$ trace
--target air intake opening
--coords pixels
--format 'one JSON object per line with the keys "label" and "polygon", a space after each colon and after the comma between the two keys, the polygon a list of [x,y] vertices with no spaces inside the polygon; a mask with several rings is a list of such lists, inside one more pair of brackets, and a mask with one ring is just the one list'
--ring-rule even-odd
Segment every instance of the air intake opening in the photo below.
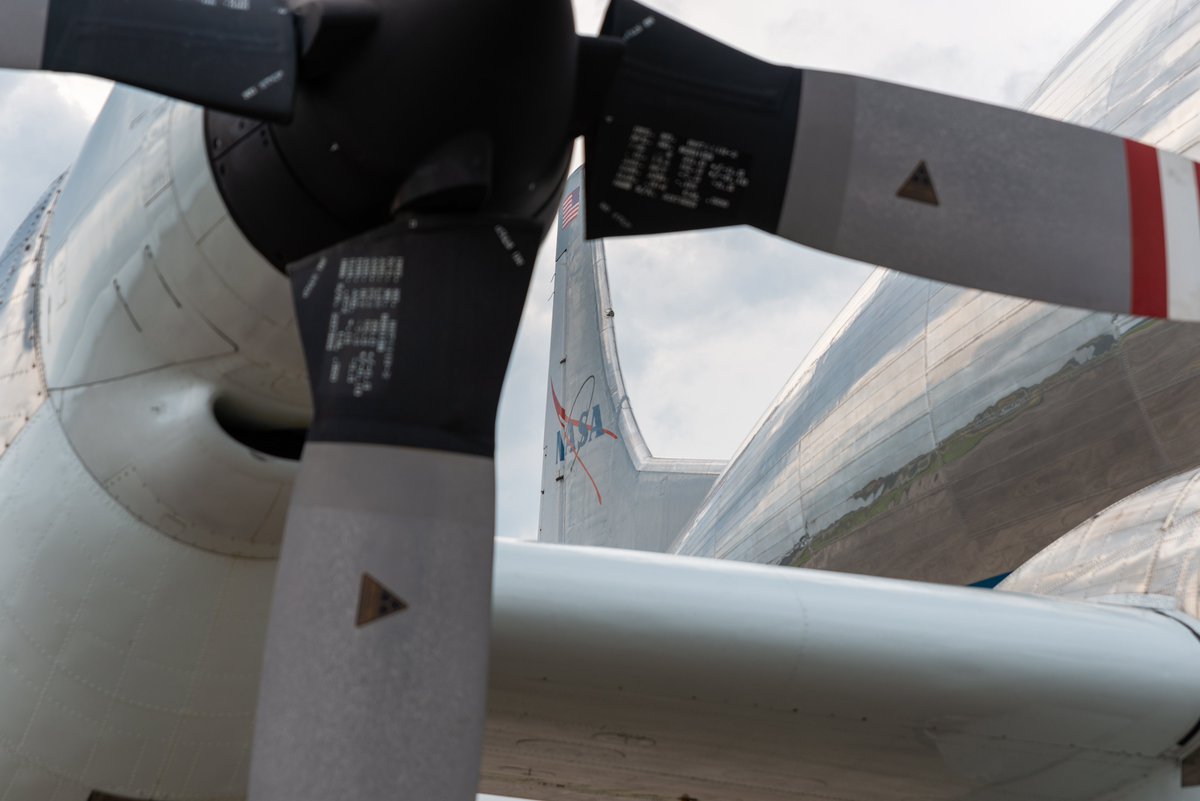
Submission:
{"label": "air intake opening", "polygon": [[214,403],[213,410],[214,418],[223,431],[233,439],[256,452],[277,458],[295,461],[300,459],[307,434],[307,428],[289,427],[264,420],[225,398],[220,398]]}

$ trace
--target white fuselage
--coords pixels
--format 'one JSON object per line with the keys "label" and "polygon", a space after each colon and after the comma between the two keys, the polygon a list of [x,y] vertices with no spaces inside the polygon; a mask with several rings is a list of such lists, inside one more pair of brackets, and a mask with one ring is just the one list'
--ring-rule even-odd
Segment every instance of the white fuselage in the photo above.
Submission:
{"label": "white fuselage", "polygon": [[305,379],[285,279],[252,249],[229,219],[212,180],[204,146],[201,110],[137,91],[118,89],[100,116],[75,170],[41,204],[0,265],[7,292],[0,310],[0,351],[8,366],[0,380],[4,457],[0,459],[0,506],[4,511],[0,566],[4,574],[0,604],[0,785],[9,799],[86,799],[92,790],[144,798],[235,798],[243,796],[261,651],[277,550],[296,464],[247,448],[224,431],[217,416],[267,427],[303,426],[308,411]]}

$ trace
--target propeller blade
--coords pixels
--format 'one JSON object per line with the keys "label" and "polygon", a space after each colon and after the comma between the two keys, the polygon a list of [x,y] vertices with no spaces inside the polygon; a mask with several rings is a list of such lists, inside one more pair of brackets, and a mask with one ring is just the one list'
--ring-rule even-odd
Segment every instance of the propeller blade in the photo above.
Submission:
{"label": "propeller blade", "polygon": [[219,110],[274,121],[287,121],[291,116],[297,76],[297,34],[295,18],[279,0],[5,0],[3,11],[4,25],[0,27],[0,67],[78,73],[106,78]]}
{"label": "propeller blade", "polygon": [[496,407],[542,231],[539,224],[508,219],[475,217],[468,220],[415,218],[388,226],[299,262],[289,270],[314,399],[314,421],[293,492],[269,625],[248,795],[254,801],[420,798],[469,801],[477,791],[485,712],[494,522],[494,428]]}
{"label": "propeller blade", "polygon": [[625,54],[586,136],[588,237],[642,234],[747,224],[820,250],[946,282],[1071,306],[1184,320],[1200,320],[1200,218],[1197,165],[1181,157],[1114,136],[1020,112],[867,79],[766,64],[630,0],[614,0],[601,33],[624,40]]}

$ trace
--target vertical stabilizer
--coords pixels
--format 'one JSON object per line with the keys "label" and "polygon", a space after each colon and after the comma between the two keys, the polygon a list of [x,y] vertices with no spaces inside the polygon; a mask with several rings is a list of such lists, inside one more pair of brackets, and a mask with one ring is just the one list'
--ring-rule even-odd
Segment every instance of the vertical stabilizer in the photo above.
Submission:
{"label": "vertical stabilizer", "polygon": [[720,461],[653,458],[639,432],[624,386],[617,353],[602,242],[584,240],[583,174],[581,169],[570,176],[559,217],[551,347],[547,401],[539,539],[543,541],[665,551],[707,493],[726,463]]}

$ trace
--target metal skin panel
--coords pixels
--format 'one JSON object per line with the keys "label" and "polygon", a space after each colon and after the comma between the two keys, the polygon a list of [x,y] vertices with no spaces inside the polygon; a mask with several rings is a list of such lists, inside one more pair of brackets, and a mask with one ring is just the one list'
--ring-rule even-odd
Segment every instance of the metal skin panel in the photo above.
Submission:
{"label": "metal skin panel", "polygon": [[[1199,330],[1191,326],[1061,308],[941,285],[880,270],[859,293],[802,365],[671,548],[678,552],[964,584],[1010,572],[1088,516],[1142,487],[1195,465],[1200,448]],[[1200,48],[1200,3],[1122,2],[1057,68],[1028,103],[1030,110],[1184,150],[1200,142],[1199,94],[1171,90],[1195,69]],[[779,498],[781,480],[791,488]]]}
{"label": "metal skin panel", "polygon": [[284,278],[243,239],[221,204],[206,157],[201,110],[136,90],[116,88],[90,135],[77,170],[68,177],[46,246],[39,324],[49,394],[77,453],[93,476],[138,519],[188,544],[236,555],[271,557],[277,553],[296,462],[261,452],[231,437],[215,410],[243,428],[266,431],[304,427],[309,414],[304,368]]}
{"label": "metal skin panel", "polygon": [[[1178,778],[1176,743],[1200,718],[1200,643],[1184,625],[1151,612],[881,579],[651,554],[501,541],[497,549],[490,702],[482,790],[511,796],[566,801],[597,797],[807,799],[970,799],[980,801],[1095,799],[1159,770]],[[1140,796],[1165,801],[1175,793]]]}
{"label": "metal skin panel", "polygon": [[[243,351],[257,362],[277,361],[302,379],[299,351],[289,309],[286,280],[243,240],[233,236],[208,165],[200,110],[136,90],[117,88],[101,114],[64,189],[59,216],[48,243],[44,308],[51,313],[43,322],[49,385],[56,389],[97,383],[188,361]],[[275,403],[296,403],[294,396],[275,399]]]}
{"label": "metal skin panel", "polygon": [[59,391],[53,394],[75,448],[84,464],[115,500],[162,533],[195,546],[239,556],[270,557],[277,555],[297,464],[256,451],[230,437],[214,417],[213,407],[225,396],[219,387],[182,370],[162,370],[121,381]]}
{"label": "metal skin panel", "polygon": [[558,232],[550,358],[539,527],[539,539],[545,541],[664,551],[711,487],[724,462],[653,457],[645,443],[631,408],[620,369],[602,243],[584,241],[583,174],[581,169],[569,178]]}
{"label": "metal skin panel", "polygon": [[237,799],[244,795],[263,640],[275,562],[223,556],[183,544],[134,519],[82,466],[50,404],[44,404],[0,460],[0,506],[4,511],[0,555],[0,711],[0,785],[13,801],[84,801],[95,788],[126,798]]}
{"label": "metal skin panel", "polygon": [[38,288],[37,283],[38,273],[45,246],[45,235],[61,193],[62,181],[60,177],[45,193],[0,254],[0,457],[9,448],[46,397],[36,331]]}
{"label": "metal skin panel", "polygon": [[1155,484],[1105,509],[1052,544],[998,585],[997,590],[1143,606],[1182,612],[1193,618],[1200,614],[1200,471],[1189,470]]}

